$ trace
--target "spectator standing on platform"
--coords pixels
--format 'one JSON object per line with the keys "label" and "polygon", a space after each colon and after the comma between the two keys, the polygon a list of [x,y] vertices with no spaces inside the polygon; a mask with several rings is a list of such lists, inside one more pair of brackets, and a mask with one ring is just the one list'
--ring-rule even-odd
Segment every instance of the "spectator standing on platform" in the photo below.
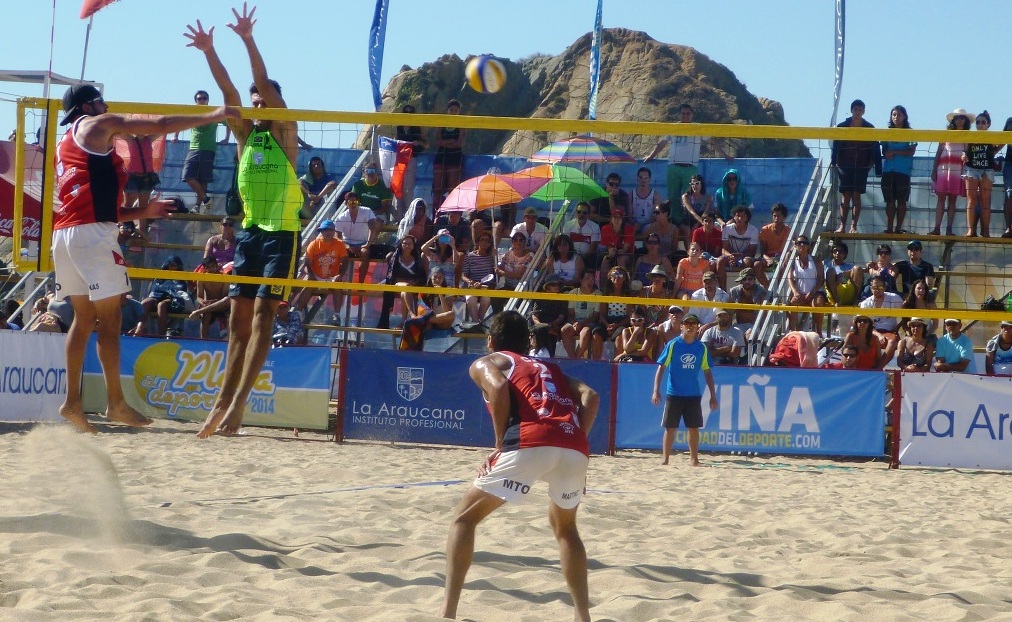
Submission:
{"label": "spectator standing on platform", "polygon": [[93,85],[71,86],[63,96],[64,118],[60,125],[71,125],[56,148],[56,177],[60,208],[54,211],[52,252],[59,297],[73,308],[73,317],[66,340],[67,395],[58,413],[81,431],[94,434],[95,430],[84,415],[79,380],[83,370],[85,345],[97,329],[97,351],[105,380],[108,419],[132,426],[143,426],[152,423],[125,402],[120,376],[120,294],[132,289],[117,241],[117,221],[158,218],[166,214],[168,202],[154,201],[144,210],[124,209],[124,189],[127,180],[123,160],[114,150],[113,137],[118,134],[162,134],[239,116],[234,109],[220,108],[209,114],[197,116],[161,116],[149,119],[136,119],[109,113],[101,93]]}
{"label": "spectator standing on platform", "polygon": [[[1006,154],[1003,161],[1003,181],[1005,188],[1003,206],[1003,210],[1005,230],[1001,236],[1003,238],[1012,238],[1012,150],[1006,145]],[[1012,117],[1008,117],[1004,125],[1002,131],[1007,132],[1012,131]]]}
{"label": "spectator standing on platform", "polygon": [[[918,143],[902,141],[883,141],[881,145],[883,162],[882,167],[881,187],[884,200],[887,225],[885,233],[907,233],[903,228],[911,187],[910,182],[913,163],[913,157]],[[897,105],[891,110],[888,128],[893,129],[899,128],[910,129],[907,111],[902,105]]]}
{"label": "spectator standing on platform", "polygon": [[601,230],[599,225],[589,218],[591,207],[589,203],[581,201],[576,205],[574,218],[566,223],[562,231],[571,238],[575,252],[581,254],[585,265],[596,266],[597,260],[597,252],[601,237]]}
{"label": "spectator standing on platform", "polygon": [[907,322],[909,334],[900,341],[897,350],[897,366],[901,371],[916,372],[930,372],[934,356],[935,345],[932,340],[927,339],[927,323],[923,318],[912,317]]}
{"label": "spectator standing on platform", "polygon": [[[686,249],[691,240],[693,231],[703,225],[703,218],[705,213],[714,213],[713,197],[707,194],[704,180],[700,174],[694,174],[689,183],[689,188],[680,196],[681,208],[678,212],[671,211],[672,222],[679,227]],[[678,208],[672,207],[672,211]]]}
{"label": "spectator standing on platform", "polygon": [[834,241],[831,249],[832,257],[825,261],[825,282],[830,303],[839,306],[851,306],[857,302],[859,294],[863,291],[864,275],[862,268],[846,261],[849,251],[847,244],[841,241]]}
{"label": "spectator standing on platform", "polygon": [[624,215],[628,213],[631,208],[630,196],[621,187],[621,176],[616,173],[610,173],[606,178],[605,190],[608,196],[595,198],[590,201],[591,209],[590,218],[599,224],[602,228],[610,222],[612,213],[617,210]]}
{"label": "spectator standing on platform", "polygon": [[[460,128],[443,127],[438,130],[435,143],[436,151],[433,163],[433,174],[432,201],[437,210],[442,204],[446,194],[459,184],[462,172],[463,146],[467,130]],[[447,104],[446,111],[447,115],[458,115],[461,110],[461,103],[455,99],[450,99]]]}
{"label": "spectator standing on platform", "polygon": [[1012,320],[1001,320],[999,332],[989,340],[986,346],[985,366],[987,375],[992,376],[1012,376]]}
{"label": "spectator standing on platform", "polygon": [[[891,316],[878,316],[873,319],[873,327],[878,335],[883,350],[882,368],[890,362],[897,348],[899,318]],[[886,291],[884,280],[879,275],[871,278],[869,285],[871,292],[871,296],[860,303],[859,308],[871,311],[877,308],[902,308],[904,299],[897,294]]]}
{"label": "spectator standing on platform", "polygon": [[[875,170],[876,175],[882,175],[882,156],[879,143],[872,141],[837,140],[833,142],[830,165],[836,170],[839,178],[839,190],[842,197],[840,209],[840,223],[836,231],[841,233],[845,231],[851,205],[853,205],[853,217],[849,231],[856,234],[862,206],[861,196],[867,191],[867,179],[871,170]],[[865,104],[861,99],[855,99],[850,106],[851,116],[838,125],[839,128],[873,128],[874,126],[864,118]]]}
{"label": "spectator standing on platform", "polygon": [[[644,158],[644,162],[648,162],[658,156],[666,146],[670,145],[667,172],[667,183],[668,197],[672,199],[682,196],[689,188],[689,183],[693,175],[697,174],[702,144],[706,142],[727,160],[733,159],[718,142],[712,142],[701,136],[685,136],[669,135],[661,139],[650,153]],[[682,103],[679,108],[679,116],[678,123],[684,123],[689,124],[693,122],[694,111],[691,105],[687,103]]]}
{"label": "spectator standing on platform", "polygon": [[383,181],[377,163],[369,160],[364,166],[362,178],[355,182],[351,190],[359,196],[362,207],[372,210],[373,214],[383,221],[389,221],[392,216],[392,210],[393,194]]}
{"label": "spectator standing on platform", "polygon": [[788,215],[788,210],[786,205],[782,203],[777,203],[772,206],[771,211],[772,222],[761,227],[758,236],[760,257],[753,263],[759,283],[765,287],[769,287],[769,279],[766,272],[775,268],[787,244],[790,233],[790,227],[786,225],[786,219]]}
{"label": "spectator standing on platform", "polygon": [[346,193],[344,202],[347,209],[339,210],[333,221],[337,231],[341,234],[341,238],[348,247],[348,256],[353,260],[357,259],[360,263],[358,274],[358,282],[365,282],[370,259],[381,259],[386,256],[375,242],[381,224],[379,219],[370,208],[361,206],[360,196],[356,192],[350,191]]}
{"label": "spectator standing on platform", "polygon": [[752,267],[759,244],[759,233],[757,228],[750,224],[751,216],[750,210],[742,204],[733,208],[732,215],[732,221],[726,223],[722,229],[722,253],[717,262],[717,273],[722,287],[726,288],[726,277],[728,270],[737,271],[745,267]]}
{"label": "spectator standing on platform", "polygon": [[702,393],[699,388],[699,374],[704,376],[709,392],[709,406],[711,413],[719,408],[706,345],[698,340],[699,318],[690,312],[682,319],[680,336],[668,342],[657,359],[659,366],[655,374],[652,397],[652,403],[656,406],[661,404],[661,380],[666,377],[665,399],[662,423],[664,430],[662,445],[663,464],[668,465],[676,431],[683,419],[688,430],[688,443],[691,466],[699,466],[698,449],[700,439],[699,430],[704,424],[701,403]]}
{"label": "spectator standing on platform", "polygon": [[[182,179],[192,189],[196,196],[195,210],[207,212],[210,208],[211,201],[207,194],[208,185],[213,181],[214,163],[217,146],[227,144],[232,133],[226,124],[226,136],[221,142],[217,142],[217,129],[220,123],[216,122],[196,127],[191,129],[189,150],[183,165]],[[206,106],[209,102],[209,93],[204,90],[198,90],[194,96],[195,105]],[[172,141],[178,142],[178,131]]]}
{"label": "spectator standing on platform", "polygon": [[655,190],[651,186],[651,170],[647,167],[640,167],[637,172],[637,184],[631,196],[631,205],[629,217],[637,233],[642,233],[644,229],[654,221],[653,212],[660,204],[660,198]]}
{"label": "spectator standing on platform", "polygon": [[[795,240],[795,256],[790,264],[787,276],[791,295],[788,303],[793,306],[821,307],[826,305],[824,288],[824,276],[822,267],[818,260],[810,255],[810,242],[807,236],[799,235]],[[814,331],[822,337],[823,329],[823,314],[813,312],[812,321]],[[788,317],[788,324],[791,331],[797,330],[798,312],[789,312]]]}
{"label": "spectator standing on platform", "polygon": [[305,199],[305,203],[299,217],[306,220],[310,219],[315,215],[326,199],[337,187],[337,182],[333,175],[326,171],[323,159],[317,156],[310,158],[307,173],[299,178],[301,189]]}
{"label": "spectator standing on platform", "polygon": [[897,261],[893,267],[897,279],[897,293],[905,297],[909,292],[910,287],[914,282],[919,280],[924,281],[928,288],[933,289],[935,282],[934,268],[932,264],[922,259],[923,247],[919,240],[912,240],[906,245],[908,260]]}
{"label": "spectator standing on platform", "polygon": [[745,345],[745,338],[741,330],[733,325],[731,313],[725,309],[717,308],[715,312],[717,323],[704,331],[700,339],[707,347],[712,365],[738,365],[744,363],[743,352]]}
{"label": "spectator standing on platform", "polygon": [[[957,197],[966,196],[966,185],[962,177],[964,168],[963,157],[966,147],[966,143],[940,143],[936,152],[931,173],[932,188],[937,197],[935,225],[928,235],[940,235],[943,216],[947,219],[945,234],[952,237]],[[969,130],[971,117],[965,109],[959,108],[947,115],[947,130]]]}
{"label": "spectator standing on platform", "polygon": [[217,262],[219,266],[224,266],[234,261],[237,244],[235,230],[234,219],[230,216],[226,216],[221,219],[221,233],[210,236],[205,244],[204,252],[204,256],[213,256]]}
{"label": "spectator standing on platform", "polygon": [[[403,206],[407,206],[415,197],[415,191],[417,172],[417,164],[418,156],[428,148],[428,142],[419,126],[396,126],[396,140],[412,143],[412,157],[404,171],[402,183],[402,194],[398,202],[398,211],[403,212]],[[405,104],[400,112],[407,114],[413,114],[417,111],[413,104]]]}
{"label": "spectator standing on platform", "polygon": [[[991,199],[996,165],[995,157],[1001,145],[969,143],[962,157],[965,166],[964,173],[967,201],[967,230],[966,237],[976,237],[979,221],[981,237],[990,237]],[[985,110],[975,118],[976,131],[986,131],[990,128],[991,120],[989,113]]]}
{"label": "spectator standing on platform", "polygon": [[[238,172],[238,187],[244,210],[243,231],[238,237],[233,273],[241,277],[292,278],[297,257],[301,224],[298,215],[303,199],[295,169],[299,145],[295,121],[243,120],[229,122],[241,155]],[[277,285],[233,284],[230,289],[231,305],[228,348],[222,386],[198,437],[205,438],[217,433],[234,434],[240,430],[247,400],[262,370],[271,344],[273,324],[279,303],[285,298],[285,288]],[[244,4],[242,16],[234,8],[235,23],[227,25],[242,41],[247,52],[254,82],[250,89],[251,104],[258,108],[287,108],[279,84],[270,78],[253,36],[255,8],[248,13]],[[203,52],[212,74],[228,105],[240,105],[240,95],[213,46],[213,29],[205,33],[199,21],[186,35],[191,41],[188,45]]]}
{"label": "spectator standing on platform", "polygon": [[589,447],[586,435],[594,425],[600,398],[586,384],[565,374],[551,361],[532,361],[526,357],[530,341],[527,320],[518,313],[509,310],[493,317],[488,343],[490,354],[475,361],[470,368],[470,376],[482,393],[491,414],[495,436],[495,449],[485,460],[475,481],[458,504],[448,537],[445,594],[439,616],[455,619],[460,595],[473,554],[476,526],[503,503],[521,501],[538,479],[544,479],[549,484],[549,522],[559,544],[562,570],[569,588],[578,622],[590,622],[585,549],[576,527],[576,515],[586,484]]}
{"label": "spectator standing on platform", "polygon": [[935,351],[934,369],[938,372],[959,372],[971,374],[977,373],[974,357],[973,344],[969,337],[961,331],[961,321],[956,318],[945,318],[944,323],[944,333],[938,340]]}
{"label": "spectator standing on platform", "polygon": [[751,212],[753,205],[751,195],[745,188],[744,183],[738,170],[731,167],[723,176],[721,186],[716,192],[714,198],[714,204],[721,228],[725,226],[731,219],[735,209],[739,206],[744,206]]}

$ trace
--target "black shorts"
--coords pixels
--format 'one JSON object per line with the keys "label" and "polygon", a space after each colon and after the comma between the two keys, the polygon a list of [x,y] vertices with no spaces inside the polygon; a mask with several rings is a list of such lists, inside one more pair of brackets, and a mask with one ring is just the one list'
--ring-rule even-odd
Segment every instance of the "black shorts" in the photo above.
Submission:
{"label": "black shorts", "polygon": [[215,156],[215,151],[199,150],[192,150],[188,152],[184,162],[182,177],[183,181],[194,179],[203,184],[210,184],[213,180],[213,167]]}
{"label": "black shorts", "polygon": [[665,401],[662,424],[664,428],[678,428],[680,423],[684,418],[686,428],[700,428],[704,425],[701,404],[701,396],[675,396],[667,395]]}
{"label": "black shorts", "polygon": [[909,176],[901,173],[893,172],[885,172],[881,178],[881,186],[883,197],[886,202],[896,201],[905,202],[909,199],[911,187],[911,181]]}
{"label": "black shorts", "polygon": [[142,173],[138,174],[130,174],[124,189],[125,193],[150,193],[160,182],[159,176],[155,173]]}
{"label": "black shorts", "polygon": [[[249,228],[236,232],[236,247],[233,271],[234,275],[271,278],[293,278],[295,264],[300,245],[299,231],[285,231],[275,232],[265,231],[254,225]],[[230,284],[228,296],[247,298],[266,298],[272,300],[284,300],[287,296],[288,288],[280,285],[260,285],[248,283]]]}
{"label": "black shorts", "polygon": [[865,193],[867,189],[867,180],[869,173],[869,168],[841,168],[839,171],[839,191],[844,192],[857,192],[861,194]]}

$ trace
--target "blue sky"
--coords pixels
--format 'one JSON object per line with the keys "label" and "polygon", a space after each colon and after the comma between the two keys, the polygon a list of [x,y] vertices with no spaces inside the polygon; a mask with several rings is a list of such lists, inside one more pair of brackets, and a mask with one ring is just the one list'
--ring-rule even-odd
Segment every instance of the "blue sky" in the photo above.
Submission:
{"label": "blue sky", "polygon": [[[998,129],[1012,110],[1012,90],[1003,75],[1008,48],[1009,5],[998,0],[985,0],[965,5],[935,0],[908,2],[848,0],[847,51],[842,98],[844,111],[855,96],[867,102],[866,118],[882,128],[893,104],[906,105],[914,128],[943,128],[945,113],[956,107],[990,111]],[[689,45],[731,69],[753,94],[781,101],[790,125],[826,126],[831,118],[834,71],[834,0],[743,0],[702,2],[678,0],[604,0],[604,26],[641,30],[662,42]],[[184,27],[198,18],[207,26],[215,25],[216,46],[237,85],[250,82],[246,55],[237,37],[227,28],[233,3],[220,0],[121,0],[95,15],[84,77],[104,83],[110,100],[189,104],[196,88],[205,88],[220,102],[201,53],[185,46]],[[382,85],[403,65],[415,67],[449,53],[460,55],[489,53],[514,60],[537,53],[558,54],[592,28],[596,0],[514,0],[510,3],[479,0],[460,4],[423,0],[391,0]],[[373,109],[365,52],[374,4],[371,0],[266,0],[258,4],[255,34],[271,74],[282,83],[291,108],[364,111]],[[1,69],[46,69],[49,64],[49,42],[53,0],[4,0],[0,5],[0,19],[8,26],[0,43]],[[87,20],[77,19],[82,0],[56,0],[54,72],[73,77],[80,76]],[[4,138],[15,125],[13,99],[19,95],[42,95],[41,87],[0,82],[0,138]]]}

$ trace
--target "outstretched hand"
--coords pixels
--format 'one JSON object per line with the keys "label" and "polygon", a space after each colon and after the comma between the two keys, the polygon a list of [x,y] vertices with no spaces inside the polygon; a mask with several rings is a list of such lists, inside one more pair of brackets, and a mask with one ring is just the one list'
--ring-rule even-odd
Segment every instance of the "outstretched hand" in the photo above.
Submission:
{"label": "outstretched hand", "polygon": [[200,21],[201,20],[197,20],[195,29],[192,25],[188,25],[189,33],[183,33],[186,38],[190,39],[190,43],[187,44],[187,47],[193,47],[201,51],[205,52],[213,49],[213,35],[214,27],[212,26],[209,30],[205,32]]}
{"label": "outstretched hand", "polygon": [[[241,119],[239,108],[232,106],[220,106],[215,112],[215,114],[222,114],[225,120],[230,120],[237,121]],[[218,144],[224,144],[223,142]]]}
{"label": "outstretched hand", "polygon": [[228,24],[226,25],[244,40],[251,38],[253,33],[253,27],[257,21],[254,17],[256,9],[255,5],[252,9],[248,10],[246,1],[243,4],[243,12],[241,16],[235,8],[231,9],[234,15],[236,20],[234,24]]}

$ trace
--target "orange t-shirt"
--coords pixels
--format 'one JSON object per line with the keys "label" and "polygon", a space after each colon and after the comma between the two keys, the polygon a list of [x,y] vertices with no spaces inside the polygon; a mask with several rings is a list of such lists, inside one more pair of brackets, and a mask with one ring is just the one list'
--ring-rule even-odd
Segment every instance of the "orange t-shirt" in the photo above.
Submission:
{"label": "orange t-shirt", "polygon": [[775,232],[773,222],[762,227],[759,232],[759,241],[761,253],[775,257],[780,255],[786,245],[790,231],[789,227],[785,226],[779,235]]}
{"label": "orange t-shirt", "polygon": [[693,266],[690,259],[687,257],[681,259],[678,264],[682,271],[682,280],[679,285],[680,289],[692,292],[697,290],[703,287],[703,274],[710,269],[709,263],[707,260],[700,258],[697,265]]}
{"label": "orange t-shirt", "polygon": [[348,255],[348,249],[346,243],[336,237],[328,241],[321,236],[311,242],[306,252],[306,262],[315,277],[320,280],[331,279],[338,277],[342,263]]}

